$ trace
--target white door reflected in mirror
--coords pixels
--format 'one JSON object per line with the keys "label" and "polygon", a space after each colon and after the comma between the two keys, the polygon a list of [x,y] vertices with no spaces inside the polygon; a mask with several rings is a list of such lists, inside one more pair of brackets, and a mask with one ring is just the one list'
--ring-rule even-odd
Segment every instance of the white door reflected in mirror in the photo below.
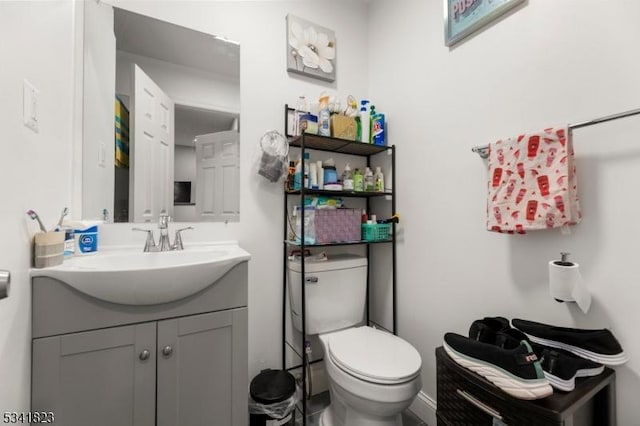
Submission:
{"label": "white door reflected in mirror", "polygon": [[134,77],[134,96],[132,100],[132,118],[131,122],[134,143],[130,145],[131,174],[132,180],[129,200],[130,212],[130,222],[157,222],[161,214],[173,215],[174,137],[174,104],[171,98],[137,65],[133,65]]}
{"label": "white door reflected in mirror", "polygon": [[[103,2],[84,2],[84,63],[83,106],[82,217],[86,219],[102,219],[104,209],[115,222],[156,222],[160,212],[168,213],[178,221],[219,221],[238,220],[239,178],[238,165],[239,141],[239,45],[222,38],[189,29],[114,7]],[[231,155],[221,154],[215,161],[233,158],[235,168],[226,166],[198,182],[194,140],[199,136],[220,132],[226,135],[232,130],[236,133]],[[120,117],[119,144],[114,135],[114,101],[131,116],[128,123]],[[138,81],[131,70],[135,67],[149,79]],[[97,157],[106,158],[106,164],[98,165]],[[184,188],[191,188],[185,203]]]}

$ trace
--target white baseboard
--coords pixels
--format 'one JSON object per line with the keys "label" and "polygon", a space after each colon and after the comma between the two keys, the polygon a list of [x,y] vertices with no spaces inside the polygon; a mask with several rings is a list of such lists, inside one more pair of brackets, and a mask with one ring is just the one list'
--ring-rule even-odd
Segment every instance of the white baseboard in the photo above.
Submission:
{"label": "white baseboard", "polygon": [[422,391],[421,390],[412,404],[409,408],[413,413],[429,426],[436,426],[437,422],[436,413],[436,401],[432,398]]}

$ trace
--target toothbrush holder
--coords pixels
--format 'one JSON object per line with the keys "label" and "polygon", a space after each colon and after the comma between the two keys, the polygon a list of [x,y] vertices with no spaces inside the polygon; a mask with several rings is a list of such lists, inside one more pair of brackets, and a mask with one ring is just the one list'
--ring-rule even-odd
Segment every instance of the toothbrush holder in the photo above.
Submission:
{"label": "toothbrush holder", "polygon": [[64,250],[65,232],[50,231],[35,234],[34,239],[34,268],[43,268],[62,264],[64,256]]}

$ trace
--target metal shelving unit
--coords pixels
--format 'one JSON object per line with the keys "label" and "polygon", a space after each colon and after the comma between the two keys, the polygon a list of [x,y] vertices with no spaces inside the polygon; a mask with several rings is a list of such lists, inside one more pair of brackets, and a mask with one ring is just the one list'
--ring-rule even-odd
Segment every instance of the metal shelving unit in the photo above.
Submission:
{"label": "metal shelving unit", "polygon": [[[304,209],[300,209],[301,219],[300,240],[299,244],[288,240],[288,225],[289,199],[295,197],[300,205],[304,205],[304,197],[318,195],[365,198],[367,211],[370,211],[370,200],[375,197],[385,197],[391,201],[391,214],[396,214],[395,167],[395,145],[381,146],[316,135],[303,134],[289,139],[289,147],[300,147],[302,159],[307,149],[311,150],[333,152],[357,156],[366,157],[366,165],[370,167],[370,161],[372,156],[387,152],[391,154],[391,191],[379,192],[332,191],[303,188],[295,191],[284,191],[283,218],[284,239],[283,246],[283,264],[282,355],[282,369],[291,370],[302,367],[302,404],[301,413],[303,418],[302,425],[307,425],[307,374],[305,357],[304,353],[299,354],[286,340],[286,321],[287,273],[288,251],[293,248],[298,249],[303,253],[307,249],[318,247],[360,245],[366,245],[366,256],[368,260],[367,279],[366,314],[366,324],[369,325],[370,273],[370,245],[375,244],[392,244],[392,289],[393,333],[397,335],[396,292],[396,223],[392,222],[392,229],[391,236],[388,240],[378,241],[360,241],[341,243],[315,244],[305,244]],[[302,342],[301,347],[304,352],[306,337],[306,300],[304,280],[301,284],[302,310],[301,314]],[[295,354],[301,358],[301,364],[287,368],[286,361],[286,352],[287,346],[293,350]],[[301,255],[301,276],[305,277],[305,258]],[[289,107],[285,106],[285,118]],[[319,361],[311,361],[312,364]]]}

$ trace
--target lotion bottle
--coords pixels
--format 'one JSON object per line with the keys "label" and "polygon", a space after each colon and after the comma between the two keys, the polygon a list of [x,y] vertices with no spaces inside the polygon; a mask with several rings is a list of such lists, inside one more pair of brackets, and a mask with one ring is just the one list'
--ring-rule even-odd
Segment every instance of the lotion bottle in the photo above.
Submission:
{"label": "lotion bottle", "polygon": [[353,190],[357,192],[361,192],[364,190],[363,177],[362,173],[360,172],[358,168],[356,168],[353,174],[353,182],[354,186]]}
{"label": "lotion bottle", "polygon": [[385,191],[384,180],[384,176],[379,165],[376,167],[375,182],[375,191],[378,192],[383,192]]}

